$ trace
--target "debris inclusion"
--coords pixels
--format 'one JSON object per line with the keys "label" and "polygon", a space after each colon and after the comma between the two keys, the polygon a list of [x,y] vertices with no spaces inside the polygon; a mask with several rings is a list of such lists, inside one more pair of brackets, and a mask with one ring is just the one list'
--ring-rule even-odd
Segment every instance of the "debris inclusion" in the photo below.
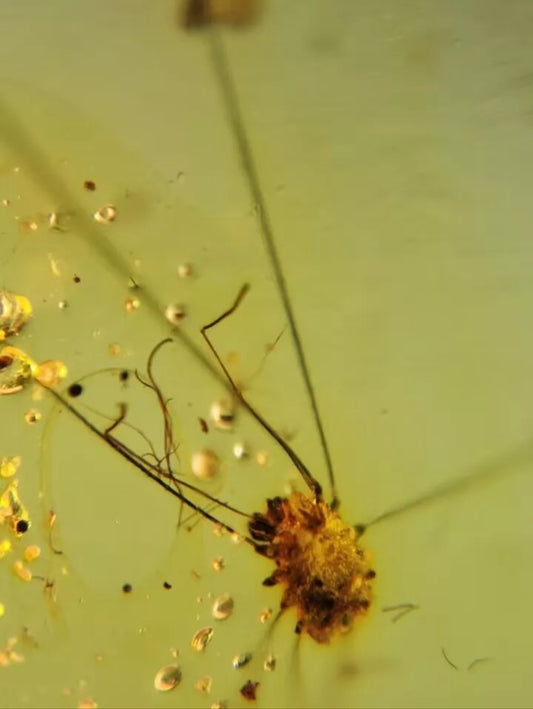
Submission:
{"label": "debris inclusion", "polygon": [[279,584],[283,590],[281,609],[295,608],[298,619],[295,632],[306,633],[319,643],[327,643],[336,635],[349,631],[357,617],[366,614],[372,599],[372,583],[375,573],[371,567],[369,554],[359,544],[356,530],[343,522],[339,515],[325,501],[315,501],[298,492],[293,492],[289,497],[268,499],[266,513],[255,513],[248,527],[257,552],[273,560],[278,568],[263,583],[268,586]]}

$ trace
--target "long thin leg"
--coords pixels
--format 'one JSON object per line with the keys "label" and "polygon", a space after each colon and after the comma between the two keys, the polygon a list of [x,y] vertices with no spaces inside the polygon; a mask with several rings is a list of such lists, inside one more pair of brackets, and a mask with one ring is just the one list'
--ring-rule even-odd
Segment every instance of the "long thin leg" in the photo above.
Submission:
{"label": "long thin leg", "polygon": [[[192,510],[212,522],[220,525],[232,534],[236,531],[232,526],[217,518],[205,509],[185,496],[179,487],[187,488],[205,499],[233,512],[248,518],[247,514],[222,501],[215,498],[210,494],[183,480],[178,480],[171,471],[165,471],[149,463],[109,433],[98,429],[91,421],[87,419],[59,393],[49,386],[38,383],[45,389],[65,408],[71,412],[82,424],[117,452],[123,458],[131,463],[144,474],[175,497]],[[244,540],[255,548],[255,543],[249,536],[243,536]]]}
{"label": "long thin leg", "polygon": [[332,461],[324,428],[297,324],[286,280],[274,236],[274,232],[253,154],[252,148],[239,102],[235,83],[220,34],[216,27],[210,25],[208,32],[212,66],[219,83],[223,101],[249,189],[252,203],[257,206],[258,221],[266,251],[270,259],[278,290],[288,322],[296,352],[297,360],[308,396],[325,460],[332,496],[331,506],[335,509],[339,504]]}
{"label": "long thin leg", "polygon": [[320,484],[313,476],[290,445],[286,442],[280,436],[246,399],[236,384],[228,370],[221,359],[217,351],[207,334],[207,331],[217,325],[235,311],[243,299],[250,288],[249,284],[245,284],[240,290],[232,306],[213,321],[202,327],[201,332],[208,345],[225,375],[236,397],[244,407],[253,417],[272,437],[284,450],[302,476],[305,482],[312,492],[317,502],[322,500],[322,488]]}

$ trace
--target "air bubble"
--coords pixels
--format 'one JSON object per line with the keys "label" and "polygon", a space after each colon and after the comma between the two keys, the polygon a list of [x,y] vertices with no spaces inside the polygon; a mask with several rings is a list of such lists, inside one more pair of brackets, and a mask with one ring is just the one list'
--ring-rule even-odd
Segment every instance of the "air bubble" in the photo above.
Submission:
{"label": "air bubble", "polygon": [[224,569],[225,567],[225,562],[223,558],[224,557],[216,557],[212,559],[211,563],[211,567],[213,571],[218,572]]}
{"label": "air bubble", "polygon": [[128,297],[124,303],[124,307],[127,313],[132,313],[136,311],[140,307],[141,303],[138,297]]}
{"label": "air bubble", "polygon": [[249,456],[248,451],[243,443],[238,442],[233,445],[233,455],[237,460],[241,460]]}
{"label": "air bubble", "polygon": [[219,620],[223,620],[228,618],[233,612],[234,606],[234,600],[227,592],[218,597],[215,601],[212,608],[212,615],[215,619]]}
{"label": "air bubble", "polygon": [[230,399],[223,399],[213,403],[210,410],[210,417],[215,427],[221,430],[231,430],[233,426],[235,415],[235,407],[234,402]]}
{"label": "air bubble", "polygon": [[205,627],[195,633],[192,639],[191,643],[191,647],[198,652],[203,652],[211,640],[214,632],[212,627]]}
{"label": "air bubble", "polygon": [[186,314],[186,310],[183,305],[175,304],[168,304],[165,310],[165,317],[169,323],[174,325],[178,324],[185,318]]}
{"label": "air bubble", "polygon": [[191,458],[191,468],[194,475],[201,480],[211,480],[217,475],[219,464],[218,458],[214,452],[208,449],[204,449],[193,454]]}
{"label": "air bubble", "polygon": [[184,279],[189,278],[194,275],[194,268],[192,264],[188,263],[184,263],[179,265],[177,271],[180,278]]}
{"label": "air bubble", "polygon": [[249,664],[252,658],[252,653],[246,652],[235,656],[232,661],[232,665],[234,669],[240,669]]}
{"label": "air bubble", "polygon": [[276,664],[276,658],[273,654],[269,653],[265,658],[263,665],[265,671],[271,672],[275,670]]}
{"label": "air bubble", "polygon": [[168,691],[174,689],[181,682],[182,674],[179,665],[173,664],[162,667],[156,674],[154,680],[154,688],[159,691]]}
{"label": "air bubble", "polygon": [[115,206],[111,204],[104,205],[94,213],[93,217],[98,223],[107,224],[115,221],[117,215],[117,211]]}
{"label": "air bubble", "polygon": [[50,229],[56,229],[60,231],[64,231],[64,230],[60,223],[60,215],[56,212],[50,212],[47,216],[48,225]]}
{"label": "air bubble", "polygon": [[25,422],[31,425],[33,425],[40,421],[42,417],[42,415],[37,409],[31,408],[24,415]]}

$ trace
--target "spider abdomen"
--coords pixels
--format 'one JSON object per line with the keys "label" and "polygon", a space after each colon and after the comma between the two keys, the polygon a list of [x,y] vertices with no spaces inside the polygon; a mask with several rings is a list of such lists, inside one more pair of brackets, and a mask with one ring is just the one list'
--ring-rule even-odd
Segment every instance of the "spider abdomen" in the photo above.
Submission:
{"label": "spider abdomen", "polygon": [[256,513],[250,523],[250,533],[257,542],[256,551],[274,560],[277,567],[268,585],[279,584],[283,590],[281,609],[294,607],[297,615],[297,632],[306,633],[320,643],[328,643],[335,635],[347,632],[352,626],[356,618],[366,613],[372,601],[372,583],[375,573],[371,568],[369,553],[359,545],[356,530],[342,521],[338,513],[323,501],[315,501],[295,491],[288,498],[277,498],[268,501],[266,514]]}

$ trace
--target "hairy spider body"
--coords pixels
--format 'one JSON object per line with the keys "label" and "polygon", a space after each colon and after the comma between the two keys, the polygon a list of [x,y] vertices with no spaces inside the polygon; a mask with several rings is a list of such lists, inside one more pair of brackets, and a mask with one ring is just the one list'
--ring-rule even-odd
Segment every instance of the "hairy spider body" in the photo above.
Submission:
{"label": "hairy spider body", "polygon": [[316,500],[294,491],[289,497],[268,499],[266,513],[255,513],[249,523],[249,531],[258,553],[274,561],[277,569],[263,583],[268,586],[279,584],[283,589],[281,611],[294,607],[297,615],[296,633],[307,634],[320,643],[329,643],[334,636],[349,631],[357,617],[365,615],[372,601],[372,584],[375,574],[370,565],[370,555],[359,544],[359,536],[354,528],[346,524],[332,507],[323,500]]}

